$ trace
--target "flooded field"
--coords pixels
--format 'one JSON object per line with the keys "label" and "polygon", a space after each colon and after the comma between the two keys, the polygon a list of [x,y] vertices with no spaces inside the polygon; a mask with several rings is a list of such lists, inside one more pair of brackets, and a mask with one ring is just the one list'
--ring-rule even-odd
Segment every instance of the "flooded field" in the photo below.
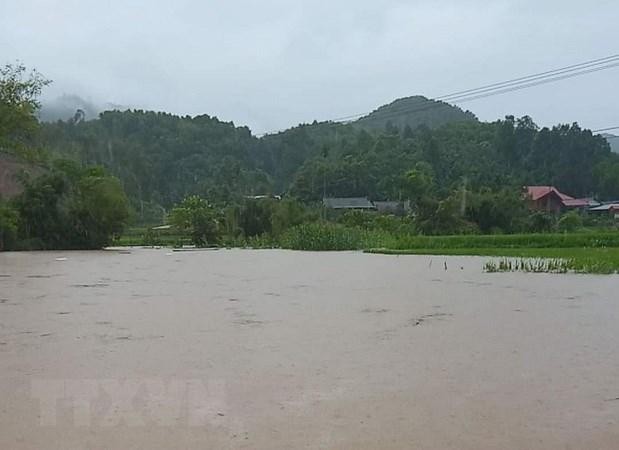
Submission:
{"label": "flooded field", "polygon": [[230,250],[193,252],[146,250],[81,252],[0,253],[0,449],[187,449],[191,448],[312,449],[583,449],[616,449],[619,442],[619,276],[520,274],[483,274],[484,258],[369,255],[355,252],[323,253]]}

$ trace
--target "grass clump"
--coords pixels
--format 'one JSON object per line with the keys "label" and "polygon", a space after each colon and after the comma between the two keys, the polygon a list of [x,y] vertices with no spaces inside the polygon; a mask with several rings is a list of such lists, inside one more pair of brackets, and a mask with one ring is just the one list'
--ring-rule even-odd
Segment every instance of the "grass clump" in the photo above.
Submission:
{"label": "grass clump", "polygon": [[532,259],[517,259],[503,258],[497,262],[495,261],[488,261],[484,266],[484,270],[489,273],[504,272],[513,272],[517,271],[539,273],[566,273],[574,270],[575,264],[575,259],[546,259],[542,258]]}
{"label": "grass clump", "polygon": [[281,248],[296,250],[317,251],[328,251],[361,250],[380,247],[397,247],[403,235],[392,233],[388,231],[376,229],[370,230],[359,227],[346,226],[339,224],[325,222],[323,223],[311,223],[299,225],[290,229],[281,236],[279,243]]}
{"label": "grass clump", "polygon": [[324,251],[333,250],[358,250],[363,248],[363,234],[359,229],[346,227],[339,225],[327,223],[310,223],[294,227],[285,232],[280,241],[282,248],[296,250]]}
{"label": "grass clump", "polygon": [[592,248],[619,247],[619,232],[597,231],[596,232],[578,233],[521,234],[503,235],[466,235],[444,236],[429,236],[411,235],[399,236],[394,245],[386,247],[391,250],[422,249],[449,249],[464,248],[468,249],[485,248],[568,248],[585,247]]}
{"label": "grass clump", "polygon": [[375,253],[398,255],[434,255],[457,256],[486,256],[504,258],[499,261],[494,260],[488,261],[485,268],[487,272],[501,272],[514,271],[559,273],[572,272],[579,273],[612,274],[619,272],[619,247],[615,248],[594,247],[590,248],[585,247],[575,248],[456,248],[410,249],[403,250],[385,249],[373,249],[368,252]]}

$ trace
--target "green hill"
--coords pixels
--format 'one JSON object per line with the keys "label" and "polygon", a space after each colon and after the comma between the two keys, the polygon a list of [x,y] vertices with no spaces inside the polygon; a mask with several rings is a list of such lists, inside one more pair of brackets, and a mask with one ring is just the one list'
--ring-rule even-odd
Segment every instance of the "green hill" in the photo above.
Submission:
{"label": "green hill", "polygon": [[444,102],[432,100],[422,96],[413,96],[396,100],[389,104],[380,107],[368,115],[359,119],[355,123],[362,128],[374,130],[382,130],[390,125],[402,130],[407,126],[414,130],[420,126],[426,126],[432,129],[438,128],[449,123],[471,121],[477,121],[476,115]]}

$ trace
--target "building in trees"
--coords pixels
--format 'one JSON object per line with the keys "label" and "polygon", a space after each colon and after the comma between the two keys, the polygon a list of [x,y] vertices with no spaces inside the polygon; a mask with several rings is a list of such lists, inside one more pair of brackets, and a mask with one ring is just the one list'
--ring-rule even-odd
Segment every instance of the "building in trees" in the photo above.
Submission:
{"label": "building in trees", "polygon": [[590,209],[591,213],[602,214],[607,214],[611,217],[618,221],[619,221],[619,201],[616,202],[608,203]]}
{"label": "building in trees", "polygon": [[529,208],[532,210],[558,214],[566,210],[575,209],[586,209],[600,204],[589,198],[583,198],[577,199],[563,193],[553,186],[526,186],[526,192]]}
{"label": "building in trees", "polygon": [[327,208],[337,210],[376,210],[376,206],[366,197],[350,197],[346,198],[323,198],[323,205]]}
{"label": "building in trees", "polygon": [[411,212],[411,201],[376,201],[372,203],[376,206],[377,211],[382,214],[390,214],[398,216],[404,216]]}

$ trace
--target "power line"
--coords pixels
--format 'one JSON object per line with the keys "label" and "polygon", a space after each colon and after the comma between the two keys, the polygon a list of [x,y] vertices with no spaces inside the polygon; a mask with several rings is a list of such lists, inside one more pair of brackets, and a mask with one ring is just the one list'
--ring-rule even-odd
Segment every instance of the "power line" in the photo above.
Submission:
{"label": "power line", "polygon": [[619,129],[619,126],[612,126],[614,127],[610,127],[594,130],[591,131],[594,133],[598,133],[602,132],[615,130]]}
{"label": "power line", "polygon": [[517,78],[503,82],[487,85],[479,88],[462,91],[452,94],[440,97],[437,99],[444,100],[449,99],[449,97],[472,93],[479,90],[489,90],[493,88],[506,87],[507,85],[518,84],[521,82],[532,81],[536,79],[544,78],[570,72],[613,62],[617,61],[619,58],[619,54],[613,55],[607,57],[589,61],[586,62],[548,71],[533,75]]}
{"label": "power line", "polygon": [[[465,98],[474,95],[493,92],[497,92],[521,85],[531,87],[548,82],[555,81],[591,72],[584,69],[596,68],[591,70],[592,72],[606,69],[612,66],[595,68],[595,66],[606,65],[612,63],[619,63],[619,54],[602,58],[593,60],[548,71],[491,84],[450,94],[443,95],[433,98],[437,101],[445,101],[457,103],[459,98]],[[355,119],[367,115],[367,113],[362,113],[334,119],[332,121],[345,121]],[[400,111],[396,109],[391,112]],[[566,77],[559,77],[564,74]],[[511,92],[509,89],[504,92]],[[405,111],[406,107],[400,110]]]}
{"label": "power line", "polygon": [[[521,90],[579,76],[612,68],[619,66],[619,62],[605,66],[589,69],[582,71],[563,75],[522,84],[475,95],[464,96],[456,97],[448,101],[452,104],[459,104],[471,101]],[[411,109],[405,108],[398,110],[394,110],[378,116],[381,119],[385,119],[397,117],[403,114],[409,114],[424,111],[430,109],[444,107],[449,107],[450,105],[446,103],[434,103],[436,104],[426,105],[424,107]]]}
{"label": "power line", "polygon": [[[509,80],[490,84],[473,89],[468,89],[434,98],[438,101],[445,100],[457,104],[529,88],[536,86],[613,68],[619,66],[619,54],[609,56],[551,70]],[[434,108],[449,107],[450,105],[442,103],[435,103],[418,108],[406,107],[394,110],[380,116],[382,119],[391,117],[395,117],[405,113],[412,113],[419,112]],[[329,122],[343,122],[361,118],[370,113],[363,113],[333,119]],[[274,133],[282,130],[275,130],[256,135],[261,136]]]}

